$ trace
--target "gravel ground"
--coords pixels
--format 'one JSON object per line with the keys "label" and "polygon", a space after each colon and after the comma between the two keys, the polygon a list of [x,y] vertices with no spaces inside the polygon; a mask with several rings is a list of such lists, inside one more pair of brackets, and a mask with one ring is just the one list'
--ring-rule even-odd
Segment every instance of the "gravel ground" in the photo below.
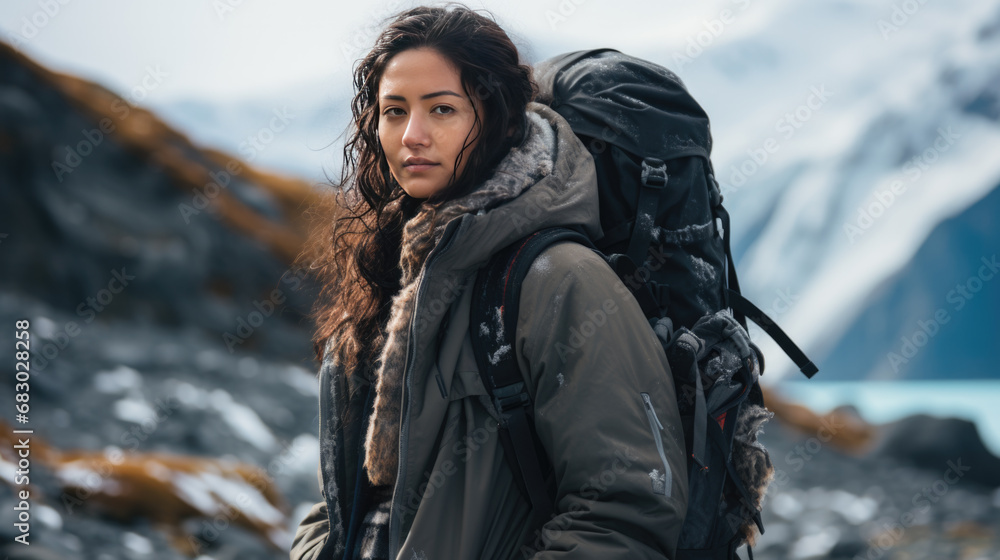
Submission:
{"label": "gravel ground", "polygon": [[[917,560],[974,559],[1000,559],[1000,490],[962,480],[977,466],[968,462],[940,461],[940,469],[918,468],[879,451],[857,458],[781,425],[767,425],[760,439],[767,446],[777,473],[766,498],[763,515],[765,530],[754,550],[754,557],[763,560],[794,558]],[[959,477],[949,465],[955,465],[964,476]]]}

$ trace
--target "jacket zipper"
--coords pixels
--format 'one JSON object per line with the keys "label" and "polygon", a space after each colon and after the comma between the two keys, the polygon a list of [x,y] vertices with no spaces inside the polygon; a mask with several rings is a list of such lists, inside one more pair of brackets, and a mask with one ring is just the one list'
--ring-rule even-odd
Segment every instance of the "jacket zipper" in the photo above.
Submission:
{"label": "jacket zipper", "polygon": [[465,218],[455,220],[447,225],[442,237],[444,243],[440,242],[431,250],[426,259],[423,273],[424,279],[419,286],[414,302],[414,311],[410,320],[406,354],[407,358],[402,371],[406,398],[403,402],[402,418],[400,428],[397,476],[390,505],[389,520],[389,558],[395,558],[398,554],[401,529],[399,517],[394,514],[402,499],[401,493],[397,490],[405,486],[405,453],[408,437],[408,425],[409,399],[412,395],[411,379],[409,375],[410,368],[413,357],[413,345],[415,324],[417,313],[420,308],[421,297],[426,287],[426,279],[429,275],[433,260],[447,249],[458,236],[456,230],[460,228]]}
{"label": "jacket zipper", "polygon": [[[650,427],[653,433],[656,445],[664,470],[664,488],[663,495],[670,497],[672,490],[672,473],[666,458],[662,441],[661,432],[664,428],[660,422],[653,408],[649,394],[645,392],[641,393]],[[655,491],[655,480],[654,482],[654,493]]]}

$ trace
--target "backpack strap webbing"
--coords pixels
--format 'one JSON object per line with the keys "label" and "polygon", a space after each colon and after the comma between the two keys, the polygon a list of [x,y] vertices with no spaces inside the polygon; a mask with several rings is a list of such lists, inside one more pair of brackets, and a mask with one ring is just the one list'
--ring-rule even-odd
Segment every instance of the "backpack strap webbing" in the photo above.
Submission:
{"label": "backpack strap webbing", "polygon": [[793,361],[800,370],[808,378],[812,378],[819,370],[777,324],[754,304],[742,296],[730,247],[730,225],[729,214],[720,203],[714,209],[722,220],[724,245],[727,263],[727,272],[728,288],[724,290],[724,305],[732,309],[735,318],[746,330],[746,318],[750,319],[765,331]]}
{"label": "backpack strap webbing", "polygon": [[636,267],[641,267],[644,263],[652,238],[662,191],[666,188],[668,177],[665,161],[651,157],[645,157],[641,163],[641,187],[637,203],[636,214],[627,253]]}
{"label": "backpack strap webbing", "polygon": [[572,240],[596,250],[587,236],[578,230],[562,227],[553,227],[538,231],[512,244],[495,254],[487,265],[479,271],[475,285],[471,309],[470,333],[479,372],[484,386],[501,418],[499,434],[506,458],[520,490],[531,504],[536,522],[543,523],[551,517],[553,505],[543,474],[542,459],[531,419],[533,406],[529,392],[517,362],[514,347],[514,335],[517,323],[521,282],[540,253],[557,241]]}
{"label": "backpack strap webbing", "polygon": [[797,346],[775,322],[754,304],[744,297],[738,292],[731,289],[726,290],[727,303],[734,311],[738,311],[762,328],[783,350],[789,356],[804,375],[808,378],[812,378],[818,371],[817,367]]}

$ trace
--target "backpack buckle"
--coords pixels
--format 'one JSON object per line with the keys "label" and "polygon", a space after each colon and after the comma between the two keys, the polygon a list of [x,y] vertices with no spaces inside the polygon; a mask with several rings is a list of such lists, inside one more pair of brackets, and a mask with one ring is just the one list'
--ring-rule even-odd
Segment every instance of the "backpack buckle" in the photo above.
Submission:
{"label": "backpack buckle", "polygon": [[644,186],[661,188],[666,186],[668,175],[667,177],[666,163],[658,158],[647,157],[642,160],[641,181]]}
{"label": "backpack buckle", "polygon": [[525,385],[522,381],[508,386],[494,389],[494,403],[500,413],[504,414],[516,408],[527,406],[530,402],[530,398],[525,389]]}

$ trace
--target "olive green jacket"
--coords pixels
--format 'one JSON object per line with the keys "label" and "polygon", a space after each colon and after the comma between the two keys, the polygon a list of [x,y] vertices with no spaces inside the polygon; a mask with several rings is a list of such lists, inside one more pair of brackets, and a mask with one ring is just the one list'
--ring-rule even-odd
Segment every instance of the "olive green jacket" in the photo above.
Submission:
{"label": "olive green jacket", "polygon": [[[519,174],[505,164],[482,188],[491,202],[451,218],[425,262],[416,292],[403,386],[398,469],[390,517],[390,557],[399,559],[620,558],[674,558],[687,503],[687,469],[674,385],[662,346],[629,291],[600,256],[574,242],[558,242],[541,254],[523,282],[514,351],[533,400],[537,435],[555,471],[555,513],[541,528],[530,526],[530,506],[520,493],[502,453],[496,415],[480,379],[469,333],[471,295],[476,273],[496,251],[533,231],[556,225],[580,225],[594,239],[601,237],[595,169],[591,156],[563,118],[545,105],[530,103],[530,140],[511,160],[522,166],[525,157],[544,162],[535,172]],[[347,404],[346,383],[328,352],[321,366],[321,449],[325,462],[318,475],[325,501],[316,504],[298,527],[290,556],[291,560],[323,559],[322,550],[340,560],[349,518],[362,436],[339,424],[337,415]]]}

